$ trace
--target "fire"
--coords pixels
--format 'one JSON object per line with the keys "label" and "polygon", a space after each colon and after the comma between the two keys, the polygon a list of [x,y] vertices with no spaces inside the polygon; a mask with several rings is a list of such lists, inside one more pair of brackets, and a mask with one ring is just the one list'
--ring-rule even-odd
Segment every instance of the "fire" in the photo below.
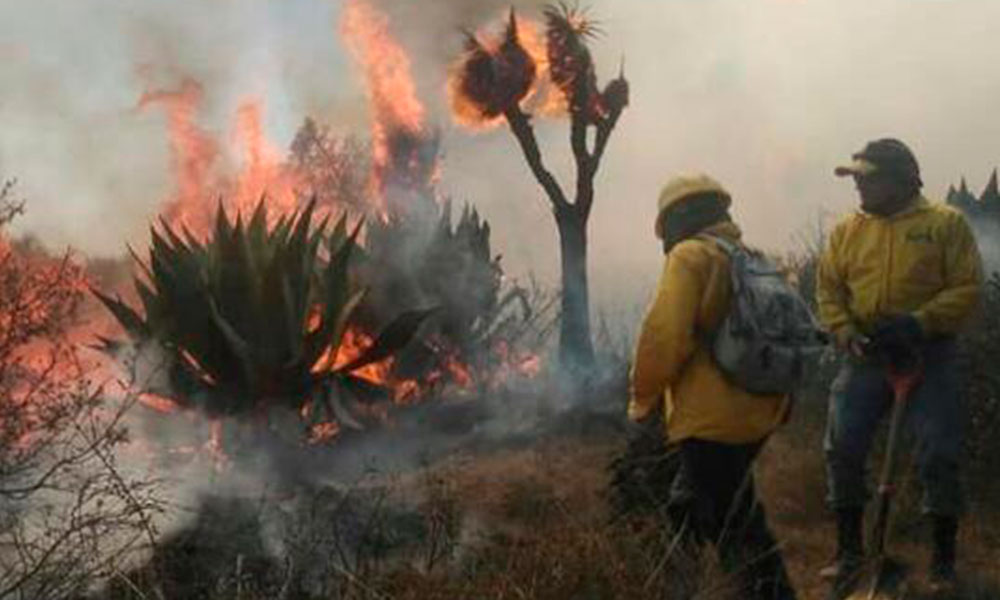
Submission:
{"label": "fire", "polygon": [[462,363],[454,357],[447,357],[444,362],[445,368],[454,383],[461,388],[468,388],[472,386],[474,382],[474,378],[472,373],[468,366]]}
{"label": "fire", "polygon": [[198,125],[196,120],[205,92],[198,82],[189,78],[183,80],[177,88],[147,91],[140,98],[138,108],[162,107],[166,114],[172,166],[175,182],[175,191],[164,207],[163,218],[172,225],[184,225],[197,234],[202,234],[210,230],[218,199],[228,211],[250,213],[262,197],[266,197],[270,207],[277,209],[269,212],[273,219],[297,207],[297,190],[302,178],[282,160],[278,152],[264,134],[262,125],[263,103],[260,99],[248,98],[241,103],[234,118],[234,139],[243,149],[241,169],[234,174],[227,174],[221,163],[223,147],[213,135]]}
{"label": "fire", "polygon": [[372,113],[372,159],[371,187],[381,218],[386,221],[398,207],[390,206],[386,197],[387,188],[391,186],[429,195],[429,191],[438,176],[436,136],[425,128],[425,108],[418,98],[409,57],[391,34],[387,17],[363,0],[348,0],[344,7],[340,28],[341,35],[351,53],[361,66],[364,73],[367,93]]}
{"label": "fire", "polygon": [[338,437],[341,432],[341,428],[339,424],[335,422],[323,422],[312,425],[309,429],[308,434],[307,443],[313,445],[328,443]]}
{"label": "fire", "polygon": [[394,392],[394,401],[398,404],[402,404],[420,397],[423,392],[419,383],[414,380],[405,380],[396,385]]}
{"label": "fire", "polygon": [[[373,338],[356,327],[347,329],[332,365],[335,370],[361,356],[374,342]],[[385,361],[369,364],[351,373],[353,375],[379,385],[385,385],[390,382],[391,358]]]}
{"label": "fire", "polygon": [[147,91],[139,98],[138,107],[144,109],[156,105],[162,106],[166,112],[168,127],[172,167],[174,172],[176,189],[174,196],[168,203],[164,211],[164,218],[173,223],[183,221],[194,227],[208,227],[208,216],[203,215],[205,200],[203,195],[208,188],[212,171],[219,154],[218,145],[210,135],[196,124],[195,117],[203,96],[203,86],[191,79],[185,79],[176,90]]}
{"label": "fire", "polygon": [[500,35],[486,28],[469,35],[466,51],[450,69],[446,92],[449,98],[454,119],[463,126],[476,130],[493,128],[502,123],[505,110],[516,105],[534,114],[555,115],[566,113],[568,105],[565,97],[552,82],[548,52],[542,26],[536,22],[511,13],[505,31]]}
{"label": "fire", "polygon": [[298,206],[296,190],[301,186],[302,177],[288,167],[277,150],[267,138],[263,130],[263,105],[258,99],[249,98],[243,101],[237,110],[236,127],[236,137],[244,149],[244,167],[236,182],[233,200],[236,204],[236,209],[248,214],[262,197],[267,195],[270,209],[278,215],[292,213]]}
{"label": "fire", "polygon": [[153,393],[143,393],[139,395],[138,399],[141,404],[161,414],[167,414],[174,413],[180,410],[180,406],[173,400]]}
{"label": "fire", "polygon": [[417,134],[423,128],[424,108],[418,99],[412,76],[410,58],[390,34],[388,18],[361,0],[349,0],[345,6],[341,26],[341,34],[351,52],[364,68],[369,99],[372,108],[374,121],[373,140],[376,165],[384,166],[388,163],[387,128],[398,127]]}
{"label": "fire", "polygon": [[[262,196],[266,196],[271,220],[290,213],[300,206],[297,191],[305,188],[306,180],[267,137],[264,126],[265,103],[259,98],[245,97],[232,116],[232,134],[224,138],[198,124],[206,90],[190,77],[173,88],[147,90],[138,101],[139,109],[161,109],[166,117],[174,190],[164,203],[164,219],[173,226],[182,224],[197,236],[210,233],[218,200],[228,213],[250,214]],[[388,18],[365,0],[346,0],[339,28],[342,37],[363,71],[371,113],[372,163],[370,178],[372,209],[384,219],[392,218],[407,205],[391,201],[390,191],[407,200],[415,198],[437,201],[434,186],[439,175],[438,138],[425,124],[426,112],[417,95],[410,58],[392,35]],[[466,364],[445,349],[437,351],[437,369],[418,380],[395,378],[391,358],[359,368],[350,374],[388,389],[396,405],[418,401],[443,384],[469,390],[478,382],[490,382],[492,375],[476,366]],[[549,72],[544,36],[539,25],[521,18],[516,19],[517,49],[533,70],[524,93],[518,92],[518,102],[531,103],[533,112],[544,112],[563,96],[544,92],[547,83],[533,74]],[[331,349],[313,366],[314,372],[331,372],[358,358],[374,344],[374,337],[358,326],[348,327],[339,346]],[[321,443],[338,439],[342,424],[329,421],[308,425],[308,442]],[[161,413],[177,412],[178,404],[168,398],[144,393],[140,402]],[[201,448],[224,460],[220,421],[211,422],[211,439]],[[517,363],[504,363],[503,372],[537,373],[538,359],[520,357]],[[497,53],[513,51],[499,42],[484,42]],[[319,325],[319,314],[314,314],[306,329],[313,332]],[[315,408],[307,404],[301,408],[301,417],[306,420]],[[388,408],[375,406],[362,410],[385,411],[384,420],[388,420]],[[237,167],[227,167],[229,158],[238,160]],[[182,357],[197,368],[197,362],[190,356]]]}

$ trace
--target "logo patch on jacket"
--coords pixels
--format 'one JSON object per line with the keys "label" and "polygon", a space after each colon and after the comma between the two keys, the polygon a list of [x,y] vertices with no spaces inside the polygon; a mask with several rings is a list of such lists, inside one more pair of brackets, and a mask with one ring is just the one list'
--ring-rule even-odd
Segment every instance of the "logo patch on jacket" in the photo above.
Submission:
{"label": "logo patch on jacket", "polygon": [[929,228],[924,230],[908,231],[906,234],[905,239],[910,242],[919,243],[930,244],[934,243],[934,238]]}

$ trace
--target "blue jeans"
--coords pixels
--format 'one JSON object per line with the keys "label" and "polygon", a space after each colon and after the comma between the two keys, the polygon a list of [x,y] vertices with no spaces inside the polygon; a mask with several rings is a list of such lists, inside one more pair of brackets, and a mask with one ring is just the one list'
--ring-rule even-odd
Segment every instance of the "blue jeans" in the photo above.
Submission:
{"label": "blue jeans", "polygon": [[[925,513],[946,516],[958,516],[964,508],[958,468],[962,457],[965,412],[961,393],[954,341],[926,343],[923,353],[923,382],[911,393],[903,424],[915,443],[916,466],[924,488],[923,509]],[[824,445],[829,490],[828,503],[835,510],[862,507],[868,499],[866,462],[878,425],[890,413],[892,392],[882,366],[847,357],[832,386]]]}

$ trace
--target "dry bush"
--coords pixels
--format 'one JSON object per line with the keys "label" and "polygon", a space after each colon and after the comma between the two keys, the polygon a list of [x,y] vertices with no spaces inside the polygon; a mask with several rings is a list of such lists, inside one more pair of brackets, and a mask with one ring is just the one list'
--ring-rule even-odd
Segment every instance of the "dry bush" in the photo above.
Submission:
{"label": "dry bush", "polygon": [[128,401],[112,406],[103,400],[105,390],[90,379],[90,366],[82,360],[69,335],[85,289],[82,271],[68,256],[52,257],[39,250],[28,252],[7,240],[5,228],[23,209],[23,204],[12,201],[10,183],[0,189],[0,597],[15,599],[65,598],[80,594],[117,573],[118,566],[129,554],[155,538],[149,518],[157,507],[151,482],[129,477],[119,468],[115,451],[127,437],[121,423]]}
{"label": "dry bush", "polygon": [[967,443],[972,462],[972,471],[984,480],[992,479],[989,474],[995,475],[1000,467],[1000,438],[995,434],[1000,428],[1000,375],[996,367],[996,361],[1000,354],[1000,274],[994,273],[986,283],[984,305],[976,321],[962,339],[961,350],[966,379],[966,395],[970,416]]}

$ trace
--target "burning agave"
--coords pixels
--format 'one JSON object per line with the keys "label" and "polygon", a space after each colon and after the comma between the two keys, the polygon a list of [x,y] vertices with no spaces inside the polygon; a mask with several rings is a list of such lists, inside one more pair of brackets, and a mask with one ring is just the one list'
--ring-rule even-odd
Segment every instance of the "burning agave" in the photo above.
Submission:
{"label": "burning agave", "polygon": [[[212,416],[241,415],[279,405],[294,408],[317,422],[361,428],[342,402],[345,398],[372,399],[384,391],[376,384],[356,375],[357,370],[392,356],[411,339],[430,310],[405,311],[394,319],[369,347],[345,362],[335,360],[366,292],[354,283],[348,271],[361,223],[348,232],[346,216],[340,219],[328,236],[327,219],[312,227],[314,203],[290,215],[281,216],[270,228],[263,200],[246,225],[239,214],[232,223],[220,206],[212,235],[203,243],[184,227],[179,233],[165,221],[151,231],[152,242],[148,264],[135,257],[141,273],[133,282],[142,303],[142,314],[119,299],[94,291],[124,329],[132,345],[140,350],[153,348],[163,357],[165,378],[151,379],[146,391],[171,398],[183,406],[197,408]],[[118,357],[127,344],[121,340],[102,339],[102,349]]]}
{"label": "burning agave", "polygon": [[[429,219],[426,214],[397,214],[385,222],[377,222],[369,227],[363,255],[358,262],[372,290],[360,310],[377,323],[408,305],[432,304],[441,308],[428,322],[418,341],[401,352],[400,360],[392,364],[397,377],[426,380],[442,376],[461,385],[469,384],[478,375],[487,375],[491,353],[500,341],[509,345],[515,342],[517,324],[526,323],[533,314],[526,292],[518,286],[505,289],[500,258],[491,253],[490,226],[473,207],[465,206],[457,222],[453,222],[451,202],[446,200],[440,209],[433,203],[436,219]],[[512,305],[521,309],[511,310]]]}

